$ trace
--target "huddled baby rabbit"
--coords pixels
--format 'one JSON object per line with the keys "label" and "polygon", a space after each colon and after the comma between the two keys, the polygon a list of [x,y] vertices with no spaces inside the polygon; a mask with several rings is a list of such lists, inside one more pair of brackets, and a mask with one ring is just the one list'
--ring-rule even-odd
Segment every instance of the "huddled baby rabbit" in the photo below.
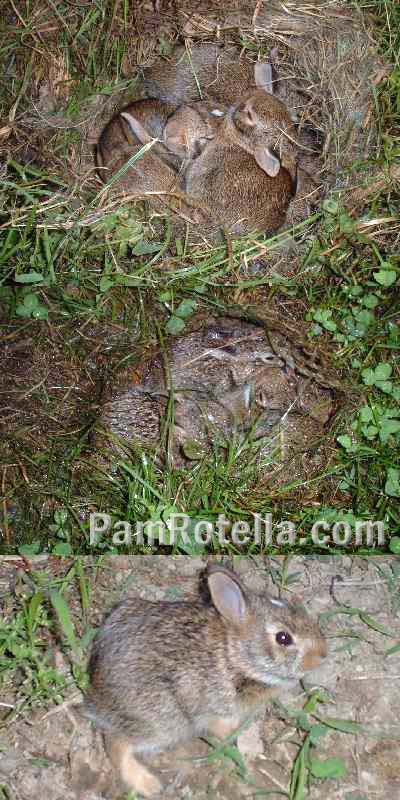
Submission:
{"label": "huddled baby rabbit", "polygon": [[207,142],[212,139],[224,115],[224,111],[204,102],[197,103],[192,106],[185,104],[178,106],[153,99],[144,99],[133,102],[116,115],[108,124],[101,135],[97,148],[98,162],[102,168],[106,168],[103,178],[107,179],[107,172],[114,172],[113,159],[119,156],[122,147],[148,143],[156,138],[162,145],[155,151],[161,159],[178,169],[182,161],[191,159],[199,154]]}
{"label": "huddled baby rabbit", "polygon": [[101,134],[96,150],[96,159],[100,176],[105,183],[125,166],[127,161],[142,149],[143,145],[153,141],[153,146],[146,152],[141,154],[118,179],[116,185],[118,189],[133,194],[150,194],[151,203],[158,209],[170,208],[184,212],[188,219],[198,223],[200,212],[185,202],[185,197],[180,185],[178,172],[184,158],[192,156],[212,134],[213,127],[220,123],[218,116],[210,114],[202,103],[197,111],[185,106],[179,107],[152,99],[144,99],[132,103],[111,119]]}
{"label": "huddled baby rabbit", "polygon": [[[122,111],[121,115],[129,124],[133,132],[143,144],[150,141],[156,134],[156,130],[160,130],[159,137],[169,152],[184,162],[189,161],[199,155],[208,141],[213,138],[224,114],[220,108],[213,109],[206,103],[197,103],[192,106],[185,104],[179,107],[171,114],[164,113],[164,120],[158,114],[158,119],[164,122],[164,126],[160,125],[154,126],[151,119],[144,118],[140,122],[140,112],[145,105],[154,103],[158,101],[147,100],[149,101],[138,101]],[[170,109],[170,105],[157,103],[166,110]],[[153,129],[153,135],[149,134]]]}
{"label": "huddled baby rabbit", "polygon": [[142,155],[118,180],[117,187],[135,194],[150,193],[150,200],[155,207],[186,211],[187,218],[203,226],[205,236],[214,236],[220,227],[235,235],[260,231],[272,233],[283,224],[289,204],[296,191],[297,171],[297,155],[294,125],[284,104],[273,95],[272,67],[269,63],[258,62],[251,66],[256,89],[242,96],[226,110],[210,100],[179,105],[159,99],[145,99],[133,103],[112,119],[101,135],[97,150],[98,164],[105,180],[117,172],[143,144],[152,143],[151,149]]}
{"label": "huddled baby rabbit", "polygon": [[272,95],[272,73],[270,64],[255,63],[255,81],[259,88],[231,106],[212,141],[207,144],[200,156],[190,163],[185,174],[185,187],[187,194],[210,210],[212,216],[223,220],[231,233],[238,234],[260,231],[273,232],[283,224],[289,203],[295,193],[297,168],[295,130],[288,111],[282,102]]}
{"label": "huddled baby rabbit", "polygon": [[[162,137],[165,124],[170,114],[174,112],[176,107],[151,99],[135,102],[126,109],[127,114],[134,105],[137,123],[140,128],[146,126],[148,137],[160,140],[131,166],[118,182],[119,187],[128,189],[132,192],[164,190],[168,185],[177,185],[177,175],[173,168],[177,166],[177,160],[162,143]],[[101,134],[96,150],[97,163],[100,175],[105,182],[117,172],[135,152],[140,150],[144,142],[135,132],[126,117],[120,113],[110,121]]]}
{"label": "huddled baby rabbit", "polygon": [[206,99],[218,104],[228,106],[254,88],[254,74],[252,62],[240,58],[241,53],[240,48],[233,46],[222,47],[211,43],[198,43],[189,50],[182,46],[176,47],[170,60],[156,63],[152,66],[143,69],[144,86],[148,95],[166,102],[179,104]]}
{"label": "huddled baby rabbit", "polygon": [[222,738],[234,732],[244,720],[262,707],[269,695],[296,684],[306,671],[319,665],[326,655],[326,644],[318,625],[302,608],[244,588],[237,574],[215,563],[207,567],[205,589],[198,600],[183,602],[151,602],[129,597],[115,606],[99,630],[93,643],[89,666],[91,683],[86,700],[86,713],[104,732],[107,752],[123,783],[148,798],[162,791],[160,780],[140,761],[140,756],[162,751],[194,737],[209,734]]}

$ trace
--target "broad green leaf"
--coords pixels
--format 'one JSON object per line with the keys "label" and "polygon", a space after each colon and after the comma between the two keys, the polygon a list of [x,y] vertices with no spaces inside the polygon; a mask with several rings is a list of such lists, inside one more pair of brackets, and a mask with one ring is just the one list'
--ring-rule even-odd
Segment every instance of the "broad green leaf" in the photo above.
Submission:
{"label": "broad green leaf", "polygon": [[195,300],[185,299],[178,306],[175,311],[175,315],[184,319],[192,315],[197,307],[198,304]]}
{"label": "broad green leaf", "polygon": [[20,317],[24,317],[27,318],[31,317],[31,309],[22,304],[18,304],[16,307],[16,315]]}
{"label": "broad green leaf", "polygon": [[378,272],[374,272],[373,275],[374,278],[377,283],[385,287],[389,287],[394,284],[397,278],[397,273],[393,270],[379,270]]}
{"label": "broad green leaf", "polygon": [[343,759],[333,757],[324,760],[310,759],[309,763],[310,767],[310,770],[314,777],[322,779],[331,778],[337,779],[342,777],[346,774],[347,768]]}
{"label": "broad green leaf", "polygon": [[36,294],[30,293],[29,293],[25,295],[23,299],[23,303],[26,308],[33,309],[37,308],[39,305],[39,299]]}
{"label": "broad green leaf", "polygon": [[171,301],[173,296],[171,291],[170,290],[166,290],[166,291],[160,293],[157,297],[158,301],[162,303],[167,303]]}
{"label": "broad green leaf", "polygon": [[391,394],[393,386],[392,382],[390,381],[380,381],[376,380],[375,383],[376,387],[380,389],[382,391],[388,394]]}
{"label": "broad green leaf", "polygon": [[375,367],[375,379],[381,381],[385,381],[391,376],[392,372],[392,367],[389,363],[381,362]]}
{"label": "broad green leaf", "polygon": [[362,371],[362,378],[365,384],[370,386],[374,385],[375,381],[375,373],[373,369],[367,368],[363,370]]}
{"label": "broad green leaf", "polygon": [[115,280],[111,278],[108,276],[103,276],[100,281],[99,288],[102,293],[107,291],[110,288],[115,285]]}
{"label": "broad green leaf", "polygon": [[354,316],[357,321],[357,323],[362,325],[366,328],[374,321],[375,317],[371,312],[366,309],[358,309],[353,311]]}
{"label": "broad green leaf", "polygon": [[323,201],[322,205],[322,209],[331,215],[335,215],[337,214],[339,209],[339,205],[337,201],[336,201],[332,199],[328,198]]}
{"label": "broad green leaf", "polygon": [[362,428],[362,432],[365,437],[369,439],[372,439],[378,434],[379,430],[376,426],[371,425],[369,426],[365,426]]}
{"label": "broad green leaf", "polygon": [[400,537],[392,537],[389,542],[389,550],[397,555],[398,553],[400,556]]}
{"label": "broad green leaf", "polygon": [[71,546],[68,542],[61,542],[57,544],[52,548],[52,553],[53,555],[64,556],[68,556],[73,554],[73,550]]}
{"label": "broad green leaf", "polygon": [[337,439],[338,443],[346,450],[350,451],[353,447],[353,443],[351,437],[347,435],[341,435],[343,436],[338,436]]}
{"label": "broad green leaf", "polygon": [[40,553],[41,547],[41,542],[37,540],[30,543],[19,546],[18,551],[19,554],[28,556],[35,555]]}
{"label": "broad green leaf", "polygon": [[15,282],[22,284],[28,284],[41,283],[44,279],[44,275],[35,271],[32,271],[28,273],[23,273],[15,276]]}
{"label": "broad green leaf", "polygon": [[386,495],[392,497],[400,497],[400,470],[393,468],[389,468],[387,473],[387,477],[384,490]]}
{"label": "broad green leaf", "polygon": [[132,250],[133,255],[145,255],[157,252],[161,249],[163,243],[157,242],[147,242],[143,240],[136,244]]}
{"label": "broad green leaf", "polygon": [[42,319],[40,320],[48,319],[48,310],[47,308],[43,306],[39,306],[38,308],[31,311],[31,314],[32,318],[37,319]]}
{"label": "broad green leaf", "polygon": [[386,443],[391,435],[395,434],[400,432],[400,420],[390,419],[386,419],[382,421],[379,434],[381,439],[382,443]]}
{"label": "broad green leaf", "polygon": [[379,298],[374,294],[370,293],[364,297],[362,301],[364,305],[368,308],[372,309],[376,307],[379,302]]}
{"label": "broad green leaf", "polygon": [[373,418],[373,414],[372,409],[368,406],[366,405],[361,408],[360,413],[360,417],[361,421],[365,423],[370,422]]}
{"label": "broad green leaf", "polygon": [[185,326],[185,322],[182,318],[172,315],[166,325],[166,329],[170,334],[175,335],[179,334],[184,330]]}

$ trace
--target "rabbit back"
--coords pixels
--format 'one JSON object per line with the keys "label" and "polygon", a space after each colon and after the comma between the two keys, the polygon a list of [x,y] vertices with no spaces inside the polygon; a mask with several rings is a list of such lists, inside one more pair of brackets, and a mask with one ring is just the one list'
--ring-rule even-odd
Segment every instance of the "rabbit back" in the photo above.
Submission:
{"label": "rabbit back", "polygon": [[87,713],[104,731],[113,731],[134,738],[139,738],[144,751],[158,749],[205,732],[210,716],[224,714],[228,708],[234,709],[235,692],[224,667],[224,637],[213,608],[205,609],[202,603],[147,603],[127,600],[115,607],[94,642],[89,664],[91,688],[86,701]]}
{"label": "rabbit back", "polygon": [[197,201],[205,204],[216,218],[223,220],[231,232],[238,235],[256,230],[271,233],[275,231],[284,223],[287,209],[293,194],[293,184],[291,176],[285,168],[281,167],[276,177],[270,177],[260,168],[251,154],[228,143],[214,140],[188,168],[185,177],[185,188],[187,193]]}
{"label": "rabbit back", "polygon": [[143,70],[144,86],[148,95],[166,102],[179,103],[210,99],[217,103],[229,105],[254,87],[254,64],[249,61],[239,61],[240,49],[235,47],[228,48],[206,43],[198,43],[189,52],[182,46],[176,48],[170,62],[159,63]]}

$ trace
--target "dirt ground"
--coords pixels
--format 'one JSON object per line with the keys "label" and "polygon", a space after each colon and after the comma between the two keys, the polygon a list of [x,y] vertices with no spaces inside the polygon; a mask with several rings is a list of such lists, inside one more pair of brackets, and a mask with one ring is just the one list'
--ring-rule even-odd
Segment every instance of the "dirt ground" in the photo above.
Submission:
{"label": "dirt ground", "polygon": [[[377,558],[316,556],[291,558],[235,557],[234,567],[248,587],[257,590],[267,587],[272,594],[299,600],[318,618],[328,641],[329,656],[324,666],[313,672],[296,692],[275,702],[238,737],[238,751],[215,751],[203,740],[195,740],[151,762],[165,784],[165,796],[184,800],[210,798],[225,799],[285,796],[298,800],[304,797],[313,800],[393,800],[400,795],[400,725],[399,652],[385,656],[400,640],[400,600],[399,589],[400,559],[394,556]],[[12,722],[3,719],[0,735],[0,798],[23,800],[39,797],[49,800],[95,800],[123,796],[104,753],[100,735],[78,715],[82,694],[72,684],[61,705],[26,707],[21,699],[21,685],[4,685],[0,713],[11,709],[18,712]],[[125,594],[153,600],[194,598],[197,593],[198,575],[206,560],[201,558],[152,556],[120,557],[84,560],[84,569],[91,593],[88,622],[97,627],[105,610]],[[346,772],[338,779],[317,779],[306,768],[304,793],[289,792],[290,775],[306,733],[295,726],[293,709],[297,713],[305,706],[306,692],[317,686],[324,692],[324,701],[308,714],[309,722],[329,722],[324,735],[317,739],[310,755],[319,761],[334,757],[345,764]],[[6,620],[10,609],[16,611],[26,588],[26,562],[4,558],[0,565],[0,598]],[[61,577],[71,568],[72,560],[41,557],[33,568],[43,579]],[[54,666],[65,674],[70,672],[68,654],[63,646],[49,642]],[[64,594],[73,615],[79,618],[79,595],[72,584]],[[340,731],[351,722],[359,724],[358,733]]]}

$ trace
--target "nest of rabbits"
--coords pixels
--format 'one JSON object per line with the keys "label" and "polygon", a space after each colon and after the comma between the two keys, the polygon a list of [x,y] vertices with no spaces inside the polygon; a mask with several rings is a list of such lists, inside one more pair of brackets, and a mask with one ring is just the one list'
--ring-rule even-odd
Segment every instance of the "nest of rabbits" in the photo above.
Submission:
{"label": "nest of rabbits", "polygon": [[[331,5],[322,0],[314,0],[306,5],[295,1],[289,4],[259,2],[250,8],[247,3],[231,3],[229,7],[222,3],[198,2],[193,5],[177,1],[176,3],[156,2],[157,15],[151,14],[147,3],[138,11],[136,18],[137,35],[125,56],[125,72],[130,75],[139,74],[134,95],[108,99],[92,123],[88,142],[97,142],[107,120],[130,99],[158,96],[150,91],[146,76],[154,67],[162,72],[184,46],[188,53],[197,53],[202,46],[219,45],[223,59],[228,51],[232,63],[242,62],[244,70],[259,58],[272,64],[274,77],[274,92],[296,119],[296,137],[299,144],[298,165],[306,179],[297,184],[297,191],[287,208],[286,220],[288,225],[296,224],[311,215],[332,186],[344,190],[354,187],[354,176],[349,168],[356,161],[366,160],[373,152],[376,142],[376,133],[371,85],[378,83],[387,72],[374,51],[372,34],[367,17],[346,5]],[[171,52],[161,58],[157,53],[160,37],[170,40]],[[153,196],[152,204],[156,211],[168,214],[170,206],[163,198],[156,204]],[[213,240],[209,227],[199,227],[200,241]],[[130,199],[144,196],[135,190],[135,180],[130,191],[124,190]],[[183,227],[175,224],[175,234],[183,235]],[[192,228],[190,234],[191,242],[199,241]],[[190,211],[181,215],[184,220],[191,219]],[[215,82],[219,80],[217,64]],[[144,39],[143,30],[150,34]]]}
{"label": "nest of rabbits", "polygon": [[[173,339],[166,350],[158,350],[135,366],[134,374],[130,367],[104,387],[101,410],[92,443],[99,459],[115,465],[115,455],[125,454],[131,448],[148,449],[177,467],[192,466],[218,450],[222,453],[235,441],[239,452],[237,468],[243,476],[254,458],[257,465],[257,485],[261,482],[273,492],[292,480],[303,480],[318,470],[327,456],[324,442],[338,408],[343,402],[344,385],[330,365],[326,353],[309,344],[297,325],[293,326],[262,307],[250,307],[245,314],[242,309],[232,309],[231,316],[193,320],[191,331]],[[174,411],[172,420],[168,411],[172,404]],[[168,377],[164,368],[168,361]]]}
{"label": "nest of rabbits", "polygon": [[[34,69],[40,77],[33,88],[35,99],[32,112],[23,115],[16,131],[22,151],[25,131],[30,153],[35,152],[35,161],[54,162],[54,130],[72,129],[81,134],[80,145],[76,140],[67,165],[68,179],[75,178],[75,193],[79,185],[90,191],[98,187],[93,166],[93,145],[97,142],[106,122],[129,101],[146,95],[142,80],[143,69],[168,62],[177,46],[182,45],[189,49],[203,43],[212,43],[227,47],[237,47],[240,60],[244,63],[254,62],[259,58],[273,63],[276,94],[297,115],[299,136],[301,143],[301,165],[314,179],[313,188],[298,193],[288,215],[288,223],[295,223],[307,217],[330,187],[345,189],[355,182],[347,169],[355,160],[364,160],[373,154],[376,140],[372,88],[388,73],[374,50],[373,29],[368,17],[345,3],[332,4],[323,0],[311,0],[306,5],[296,0],[286,3],[275,0],[250,4],[237,0],[226,3],[199,0],[192,2],[185,0],[147,0],[136,6],[121,68],[123,78],[139,80],[130,82],[130,90],[106,96],[98,95],[80,103],[80,118],[71,122],[62,110],[69,103],[68,92],[59,90],[61,66],[57,63],[56,78],[51,71]],[[62,87],[69,84],[68,68],[60,54],[62,65]],[[116,35],[124,21],[116,14],[111,22]],[[55,162],[56,173],[63,170],[59,157]],[[104,211],[100,208],[94,218],[98,219]]]}

